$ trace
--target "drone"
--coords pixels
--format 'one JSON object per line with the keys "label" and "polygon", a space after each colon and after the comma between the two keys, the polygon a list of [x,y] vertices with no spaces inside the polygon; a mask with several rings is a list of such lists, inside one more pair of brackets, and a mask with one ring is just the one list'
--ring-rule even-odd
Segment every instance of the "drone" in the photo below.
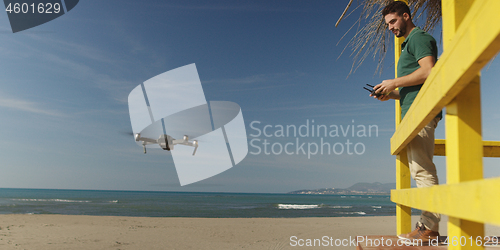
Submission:
{"label": "drone", "polygon": [[177,139],[173,138],[170,136],[165,134],[161,134],[159,138],[155,140],[150,138],[141,137],[140,133],[136,133],[134,137],[135,137],[135,141],[142,141],[144,152],[146,155],[146,145],[154,144],[158,144],[163,150],[165,150],[169,151],[174,149],[174,145],[180,144],[183,145],[195,147],[192,155],[194,156],[197,150],[198,146],[199,145],[197,140],[189,141],[189,137],[186,135],[183,136],[183,139]]}

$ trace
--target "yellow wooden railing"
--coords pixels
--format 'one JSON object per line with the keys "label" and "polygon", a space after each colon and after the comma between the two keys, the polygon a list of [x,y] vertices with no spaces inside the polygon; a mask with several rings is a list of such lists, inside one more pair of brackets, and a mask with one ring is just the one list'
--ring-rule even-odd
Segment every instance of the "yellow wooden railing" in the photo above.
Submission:
{"label": "yellow wooden railing", "polygon": [[[443,52],[405,117],[401,122],[399,103],[396,103],[396,130],[391,140],[391,154],[397,155],[396,168],[396,190],[391,190],[391,200],[397,204],[397,234],[407,233],[412,230],[411,217],[411,207],[442,214],[449,215],[448,234],[450,240],[456,239],[455,244],[449,245],[448,249],[481,249],[485,247],[476,245],[476,239],[484,237],[484,223],[500,225],[500,178],[483,179],[483,157],[500,157],[500,142],[482,141],[480,95],[480,70],[500,51],[500,0],[442,0]],[[406,153],[406,145],[446,106],[445,122],[446,140],[436,140],[435,155],[446,155],[447,169],[447,179],[446,184],[425,188],[410,188],[410,175]],[[395,38],[396,63],[399,58],[402,38]]]}

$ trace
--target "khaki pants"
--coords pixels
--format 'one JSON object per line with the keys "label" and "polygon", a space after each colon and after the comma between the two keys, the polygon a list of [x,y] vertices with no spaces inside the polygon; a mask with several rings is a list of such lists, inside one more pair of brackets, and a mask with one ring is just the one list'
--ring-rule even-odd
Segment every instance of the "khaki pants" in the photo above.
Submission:
{"label": "khaki pants", "polygon": [[[438,180],[436,168],[433,162],[434,148],[435,145],[434,140],[434,132],[440,119],[441,118],[434,118],[429,124],[425,126],[413,140],[407,145],[407,153],[411,175],[414,180],[415,180],[417,187],[427,187],[435,185],[438,185]],[[429,229],[433,231],[439,231],[440,214],[432,213],[423,210],[419,221]]]}

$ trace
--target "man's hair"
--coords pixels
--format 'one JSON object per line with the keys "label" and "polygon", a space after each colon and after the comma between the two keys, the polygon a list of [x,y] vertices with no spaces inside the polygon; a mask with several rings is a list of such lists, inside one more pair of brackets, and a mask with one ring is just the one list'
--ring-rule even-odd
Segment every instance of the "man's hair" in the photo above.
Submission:
{"label": "man's hair", "polygon": [[411,13],[409,7],[404,2],[400,1],[394,1],[387,5],[382,11],[382,16],[384,17],[388,14],[393,13],[397,13],[397,15],[401,16],[404,14],[402,13],[407,13],[411,19]]}

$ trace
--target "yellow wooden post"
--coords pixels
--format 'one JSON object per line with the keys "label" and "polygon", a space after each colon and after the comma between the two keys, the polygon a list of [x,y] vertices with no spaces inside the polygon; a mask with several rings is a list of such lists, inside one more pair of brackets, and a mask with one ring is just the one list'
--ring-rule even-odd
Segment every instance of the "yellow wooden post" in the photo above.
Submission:
{"label": "yellow wooden post", "polygon": [[[396,189],[405,189],[411,187],[411,177],[408,162],[406,149],[403,149],[396,157]],[[411,221],[411,207],[406,206],[397,204],[396,208],[397,230],[397,235],[401,234],[408,233],[412,230]],[[397,65],[401,52],[401,45],[404,41],[404,37],[399,37],[399,38],[395,36],[394,44],[395,60],[395,77],[397,77]],[[401,111],[399,99],[395,101],[395,114],[396,128],[398,127],[401,121]],[[399,0],[404,2],[408,5],[408,0]]]}
{"label": "yellow wooden post", "polygon": [[[480,78],[478,74],[456,97],[455,99],[446,106],[446,135],[447,145],[446,149],[447,161],[447,184],[451,184],[483,178],[483,166],[482,162],[483,152],[483,147],[481,129],[480,88]],[[484,236],[484,224],[452,217],[449,217],[448,228],[448,237],[450,245],[448,249],[484,249],[484,247],[476,245],[476,238]],[[453,38],[458,27],[475,0],[442,0],[443,31],[444,51]]]}
{"label": "yellow wooden post", "polygon": [[[408,162],[406,151],[406,148],[397,155],[396,160],[396,189],[406,189],[411,187],[411,179]],[[408,233],[412,230],[411,219],[411,207],[405,206],[397,203],[396,207],[397,231],[397,235]]]}

